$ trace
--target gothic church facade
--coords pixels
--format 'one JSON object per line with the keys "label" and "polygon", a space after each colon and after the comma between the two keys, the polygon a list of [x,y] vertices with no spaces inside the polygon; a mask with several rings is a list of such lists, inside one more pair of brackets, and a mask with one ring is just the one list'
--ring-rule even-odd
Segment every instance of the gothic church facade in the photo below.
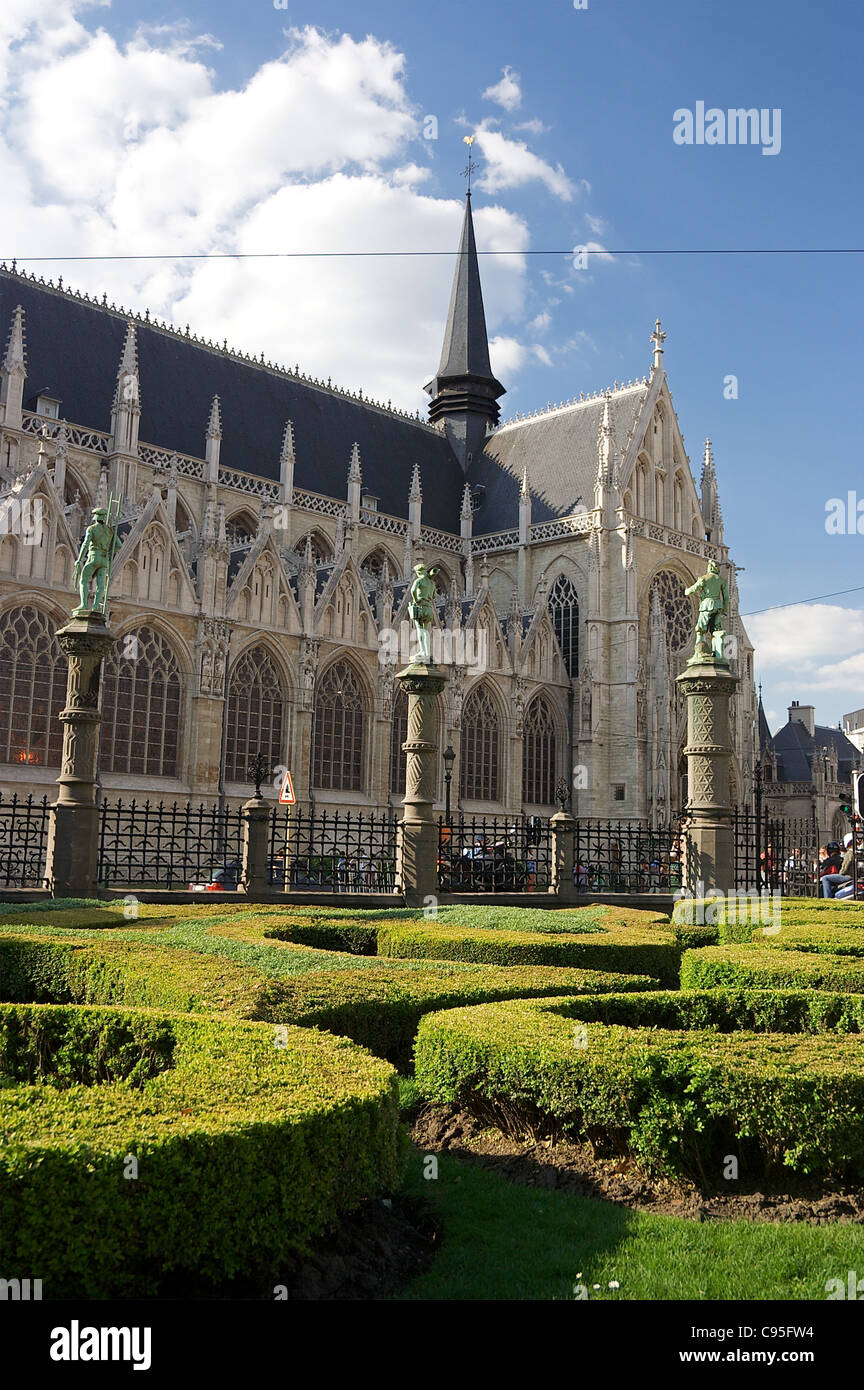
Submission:
{"label": "gothic church facade", "polygon": [[1,266],[0,321],[9,326],[0,375],[0,792],[54,796],[66,672],[55,634],[77,602],[71,573],[90,508],[122,496],[120,542],[113,566],[110,618],[119,640],[104,669],[101,780],[107,798],[238,803],[250,794],[249,762],[260,750],[274,773],[290,767],[299,802],[317,809],[396,810],[404,792],[406,707],[394,675],[408,655],[393,634],[407,633],[408,581],[418,560],[438,569],[438,650],[451,677],[438,704],[438,745],[454,749],[453,802],[466,813],[550,813],[560,780],[571,786],[576,814],[666,824],[686,800],[685,713],[674,679],[688,657],[695,609],[683,590],[716,558],[730,586],[733,669],[741,681],[733,702],[734,784],[738,798],[750,791],[758,731],[751,647],[739,616],[735,569],[726,546],[711,445],[706,443],[699,487],[694,481],[666,378],[659,321],[648,376],[501,423],[498,402],[505,389],[491,371],[469,195],[442,351],[427,421],[171,327]]}

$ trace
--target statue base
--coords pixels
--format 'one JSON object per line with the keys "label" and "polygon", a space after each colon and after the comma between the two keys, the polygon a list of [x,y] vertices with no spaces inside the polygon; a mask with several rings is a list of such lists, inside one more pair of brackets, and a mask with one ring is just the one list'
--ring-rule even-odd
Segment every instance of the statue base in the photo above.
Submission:
{"label": "statue base", "polygon": [[688,662],[687,668],[676,679],[687,701],[688,719],[687,745],[684,750],[688,760],[688,799],[690,852],[687,879],[689,888],[699,883],[727,892],[735,888],[735,854],[730,787],[730,775],[733,753],[730,728],[729,703],[739,684],[739,678],[731,674],[728,663],[724,659],[701,658]]}

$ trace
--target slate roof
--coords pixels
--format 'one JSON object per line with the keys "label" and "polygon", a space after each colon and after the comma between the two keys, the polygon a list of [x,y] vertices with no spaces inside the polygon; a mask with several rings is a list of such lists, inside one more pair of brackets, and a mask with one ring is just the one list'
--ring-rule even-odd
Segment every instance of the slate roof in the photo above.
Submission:
{"label": "slate roof", "polygon": [[[518,526],[518,501],[523,471],[527,466],[529,487],[532,499],[532,522],[541,522],[570,514],[578,497],[588,509],[593,503],[598,461],[597,439],[605,399],[601,396],[502,426],[488,438],[482,456],[473,463],[468,477],[472,487],[481,483],[486,489],[485,499],[475,514],[474,530],[477,535]],[[611,393],[611,411],[617,451],[623,449],[649,387],[640,383]]]}
{"label": "slate roof", "polygon": [[769,745],[777,755],[778,781],[811,781],[813,760],[816,750],[822,747],[834,747],[838,756],[838,775],[840,781],[849,781],[853,770],[858,770],[860,757],[859,752],[840,729],[815,725],[815,738],[810,735],[805,725],[800,720],[789,721],[772,738]]}
{"label": "slate roof", "polygon": [[[412,468],[419,465],[423,490],[423,524],[458,533],[464,475],[442,432],[374,405],[349,398],[264,365],[247,361],[136,319],[142,409],[139,432],[141,441],[201,458],[213,394],[220,396],[223,427],[220,464],[276,480],[285,421],[293,420],[296,452],[295,486],[344,499],[352,443],[359,444],[364,488],[379,497],[380,511],[406,518]],[[61,399],[60,415],[71,423],[107,431],[128,316],[0,268],[0,337],[3,347],[15,306],[24,306],[28,373],[24,391],[25,402],[43,387]]]}

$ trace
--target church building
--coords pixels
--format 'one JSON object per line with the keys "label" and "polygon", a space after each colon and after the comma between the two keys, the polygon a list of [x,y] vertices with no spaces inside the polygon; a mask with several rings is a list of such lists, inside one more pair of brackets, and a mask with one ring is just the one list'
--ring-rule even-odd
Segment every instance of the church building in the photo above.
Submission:
{"label": "church building", "polygon": [[739,616],[735,568],[726,546],[712,448],[707,441],[696,486],[664,369],[664,333],[656,322],[649,374],[502,421],[498,404],[506,389],[491,368],[469,193],[440,360],[426,420],[191,333],[0,265],[0,321],[7,333],[0,371],[0,792],[55,796],[67,667],[55,635],[78,602],[72,569],[91,508],[121,496],[119,543],[111,574],[110,621],[119,638],[104,667],[101,784],[104,797],[237,804],[250,795],[249,763],[261,751],[273,771],[290,768],[299,804],[321,810],[397,811],[404,793],[406,704],[394,675],[406,661],[408,584],[419,561],[436,570],[439,620],[432,651],[451,673],[438,707],[438,747],[454,749],[453,807],[466,813],[550,814],[563,779],[577,815],[667,824],[686,801],[686,711],[674,679],[691,653],[695,606],[684,591],[714,558],[729,585],[732,670],[741,680],[732,704],[734,799],[750,796],[758,736],[752,649]]}

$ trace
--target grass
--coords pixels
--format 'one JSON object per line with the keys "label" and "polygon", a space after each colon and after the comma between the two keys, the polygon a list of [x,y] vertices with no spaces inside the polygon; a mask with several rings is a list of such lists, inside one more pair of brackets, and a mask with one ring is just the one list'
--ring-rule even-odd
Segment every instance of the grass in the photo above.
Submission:
{"label": "grass", "polygon": [[643,1214],[604,1201],[513,1183],[478,1165],[438,1154],[438,1180],[424,1179],[424,1154],[413,1148],[407,1168],[406,1193],[425,1202],[436,1221],[441,1244],[432,1267],[397,1297],[411,1301],[573,1301],[575,1285],[583,1285],[590,1300],[825,1300],[827,1280],[846,1277],[847,1269],[864,1267],[864,1228],[856,1225],[755,1222],[697,1222],[671,1216]]}

